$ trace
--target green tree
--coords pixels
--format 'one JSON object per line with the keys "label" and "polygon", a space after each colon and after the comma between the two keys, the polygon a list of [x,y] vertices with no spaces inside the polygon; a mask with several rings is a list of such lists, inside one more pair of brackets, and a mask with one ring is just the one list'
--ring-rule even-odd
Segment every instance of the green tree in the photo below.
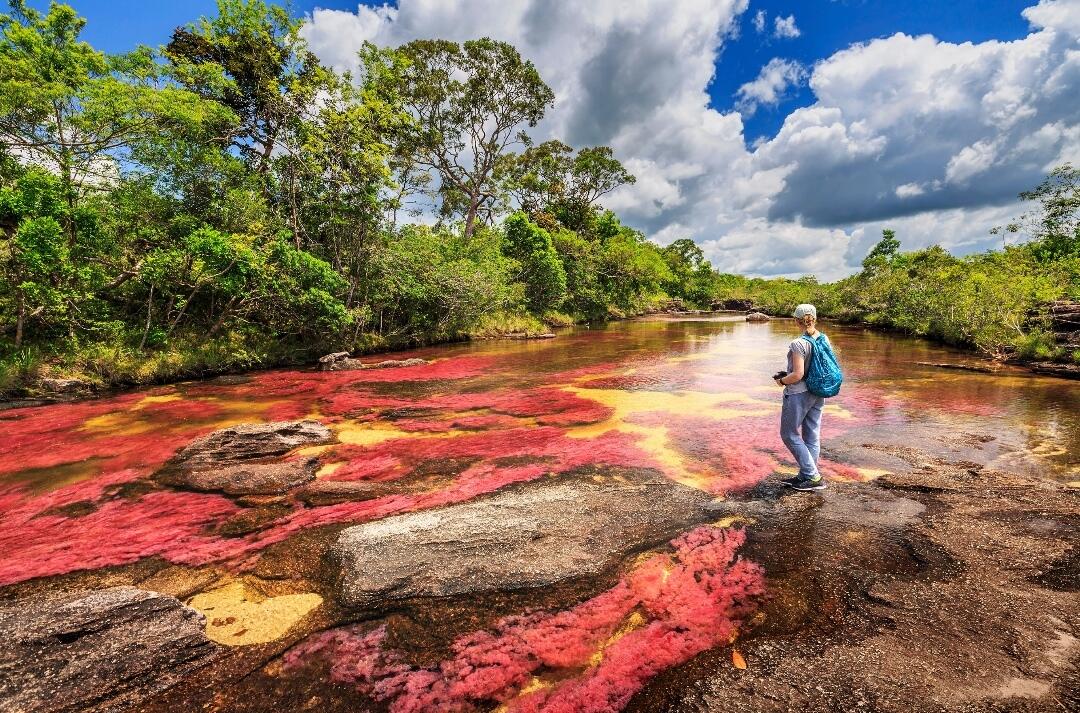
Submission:
{"label": "green tree", "polygon": [[862,264],[865,269],[873,269],[888,263],[895,258],[899,252],[900,242],[895,236],[895,231],[885,228],[882,232],[882,238],[871,250],[864,259]]}
{"label": "green tree", "polygon": [[565,271],[556,251],[550,233],[531,222],[524,213],[515,213],[506,220],[503,227],[505,232],[504,253],[518,262],[520,269],[519,279],[525,285],[526,303],[529,309],[540,314],[548,310],[557,308],[566,295],[567,281]]}
{"label": "green tree", "polygon": [[634,183],[637,179],[622,166],[609,147],[588,147],[580,149],[575,155],[571,147],[557,140],[552,140],[528,148],[519,155],[508,155],[500,171],[505,188],[516,200],[520,208],[535,219],[544,214],[550,214],[566,227],[576,231],[586,228],[598,199],[622,185]]}
{"label": "green tree", "polygon": [[404,104],[416,121],[408,146],[417,166],[437,172],[441,182],[442,211],[445,216],[460,215],[464,217],[464,232],[467,239],[473,235],[479,218],[491,218],[498,201],[499,191],[494,176],[498,162],[510,145],[522,137],[517,132],[522,123],[534,126],[553,102],[553,92],[543,81],[532,63],[523,59],[512,45],[486,38],[460,44],[443,40],[416,40],[399,48],[408,63],[400,74],[400,92]]}
{"label": "green tree", "polygon": [[1035,222],[1033,233],[1035,254],[1044,263],[1068,257],[1080,257],[1080,170],[1067,163],[1054,169],[1042,183],[1031,191],[1022,192],[1019,198],[1029,201],[1036,201],[1040,204],[1032,218]]}

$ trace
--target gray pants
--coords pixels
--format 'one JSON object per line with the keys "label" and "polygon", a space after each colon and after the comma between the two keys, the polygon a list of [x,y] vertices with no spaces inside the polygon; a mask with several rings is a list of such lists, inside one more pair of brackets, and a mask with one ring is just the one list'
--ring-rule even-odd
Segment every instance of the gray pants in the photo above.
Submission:
{"label": "gray pants", "polygon": [[820,448],[820,427],[824,398],[808,392],[784,395],[781,419],[781,438],[799,465],[799,476],[805,478],[817,478],[820,474],[817,467]]}

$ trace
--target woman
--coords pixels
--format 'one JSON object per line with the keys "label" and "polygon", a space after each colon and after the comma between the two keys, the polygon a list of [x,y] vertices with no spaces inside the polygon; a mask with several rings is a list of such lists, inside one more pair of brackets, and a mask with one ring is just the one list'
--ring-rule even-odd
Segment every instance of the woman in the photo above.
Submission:
{"label": "woman", "polygon": [[777,374],[775,380],[777,384],[784,387],[780,434],[783,441],[799,465],[799,474],[782,482],[798,491],[812,491],[825,489],[825,482],[817,467],[820,448],[820,427],[824,398],[811,393],[804,382],[805,371],[813,350],[813,341],[828,338],[816,330],[816,308],[809,304],[800,304],[794,311],[794,318],[804,335],[791,341],[788,348],[786,373]]}

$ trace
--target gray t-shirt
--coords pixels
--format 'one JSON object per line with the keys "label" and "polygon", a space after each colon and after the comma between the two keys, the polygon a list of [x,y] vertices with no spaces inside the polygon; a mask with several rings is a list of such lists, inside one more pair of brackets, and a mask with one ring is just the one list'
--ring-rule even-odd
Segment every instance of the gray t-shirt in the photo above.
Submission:
{"label": "gray t-shirt", "polygon": [[[789,344],[789,348],[787,354],[787,372],[790,373],[794,370],[793,361],[793,353],[797,353],[803,356],[804,373],[809,364],[809,359],[812,352],[812,345],[805,339],[800,336]],[[808,388],[805,383],[805,378],[799,381],[785,386],[784,390],[784,394],[795,394],[807,392]]]}

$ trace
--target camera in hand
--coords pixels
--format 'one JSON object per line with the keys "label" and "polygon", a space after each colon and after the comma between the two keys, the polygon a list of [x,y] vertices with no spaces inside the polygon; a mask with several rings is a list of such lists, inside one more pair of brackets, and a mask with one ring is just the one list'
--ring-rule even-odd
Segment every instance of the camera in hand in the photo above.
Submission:
{"label": "camera in hand", "polygon": [[782,378],[788,374],[788,372],[784,371],[780,371],[773,375],[774,380]]}

